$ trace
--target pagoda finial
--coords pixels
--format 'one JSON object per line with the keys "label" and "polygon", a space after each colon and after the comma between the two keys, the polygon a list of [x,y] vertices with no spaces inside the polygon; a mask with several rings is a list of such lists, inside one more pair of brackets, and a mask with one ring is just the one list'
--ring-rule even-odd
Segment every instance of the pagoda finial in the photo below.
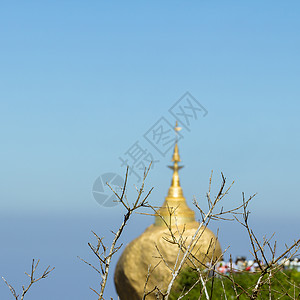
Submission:
{"label": "pagoda finial", "polygon": [[178,122],[176,120],[176,124],[174,128],[174,129],[176,133],[176,142],[174,147],[174,151],[172,159],[172,162],[174,162],[173,166],[169,166],[173,171],[172,181],[171,186],[169,190],[168,196],[173,197],[178,197],[179,195],[182,196],[182,191],[180,185],[178,170],[179,170],[184,166],[178,166],[178,163],[181,161],[178,148],[178,133],[181,129],[182,128],[178,126]]}
{"label": "pagoda finial", "polygon": [[178,133],[182,128],[178,126],[178,122],[176,120],[176,124],[174,129],[176,133],[176,142],[174,147],[174,151],[172,159],[172,160],[175,164],[177,161],[177,163],[181,161],[180,158],[178,148]]}
{"label": "pagoda finial", "polygon": [[[195,221],[194,212],[187,206],[185,198],[184,198],[182,189],[180,185],[179,175],[178,171],[184,166],[179,166],[178,164],[181,160],[179,155],[178,144],[178,132],[182,129],[178,125],[177,120],[174,129],[176,133],[176,141],[174,146],[174,150],[172,159],[173,165],[168,167],[173,170],[173,172],[171,184],[167,196],[163,205],[159,210],[155,221],[155,225],[160,226],[164,226],[164,223],[161,218],[162,217],[168,222],[175,224],[175,223],[180,224],[190,223]],[[169,209],[171,208],[177,211],[170,217]],[[176,220],[174,219],[176,214]]]}

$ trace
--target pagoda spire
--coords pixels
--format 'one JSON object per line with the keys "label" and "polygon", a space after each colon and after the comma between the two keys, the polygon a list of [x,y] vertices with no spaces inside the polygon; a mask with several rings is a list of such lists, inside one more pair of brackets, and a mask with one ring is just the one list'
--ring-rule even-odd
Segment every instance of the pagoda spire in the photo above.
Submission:
{"label": "pagoda spire", "polygon": [[[173,170],[171,185],[168,191],[168,194],[163,205],[159,210],[155,220],[155,225],[162,225],[163,223],[161,217],[167,219],[174,224],[176,223],[172,221],[177,221],[177,224],[181,224],[195,221],[194,211],[190,209],[187,205],[182,189],[180,185],[179,173],[177,172],[184,166],[179,166],[180,158],[178,146],[178,133],[181,129],[176,120],[176,124],[174,129],[176,133],[176,140],[173,153],[172,159],[173,165],[168,167]],[[175,211],[171,217],[170,215],[170,209]]]}
{"label": "pagoda spire", "polygon": [[178,148],[178,133],[181,129],[181,127],[178,127],[178,123],[176,120],[176,124],[174,129],[176,133],[176,141],[172,158],[173,165],[168,167],[173,170],[173,173],[171,185],[169,189],[168,196],[168,197],[172,197],[175,198],[179,196],[183,197],[183,194],[182,189],[180,185],[179,175],[178,171],[184,166],[180,166],[177,164],[181,161]]}

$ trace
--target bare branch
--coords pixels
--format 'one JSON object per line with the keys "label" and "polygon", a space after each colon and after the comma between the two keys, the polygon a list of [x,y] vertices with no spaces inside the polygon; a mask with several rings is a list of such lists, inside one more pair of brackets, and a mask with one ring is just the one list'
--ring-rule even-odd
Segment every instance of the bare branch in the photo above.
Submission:
{"label": "bare branch", "polygon": [[[26,288],[25,287],[23,284],[22,288],[22,292],[20,300],[23,300],[26,294],[29,290],[33,284],[39,281],[48,277],[48,276],[55,268],[50,269],[50,266],[47,267],[44,271],[40,277],[36,278],[34,276],[36,271],[39,264],[39,260],[38,260],[35,265],[35,260],[33,259],[31,267],[31,272],[29,275],[26,271],[25,273],[30,279],[30,283],[28,284]],[[19,298],[19,294],[18,296],[15,290],[12,286],[12,285],[7,282],[3,276],[2,278],[10,290],[15,299],[18,300]]]}

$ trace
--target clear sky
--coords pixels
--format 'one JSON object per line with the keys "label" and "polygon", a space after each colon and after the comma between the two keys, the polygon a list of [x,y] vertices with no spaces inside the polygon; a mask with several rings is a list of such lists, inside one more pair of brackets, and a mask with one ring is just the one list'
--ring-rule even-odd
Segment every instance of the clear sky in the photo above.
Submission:
{"label": "clear sky", "polygon": [[[122,1],[113,2],[95,1],[29,1],[2,1],[0,5],[0,126],[1,149],[0,161],[1,237],[0,274],[18,285],[25,280],[24,271],[30,267],[31,258],[41,258],[41,263],[57,266],[50,279],[34,289],[30,299],[81,299],[94,299],[88,286],[96,286],[96,274],[80,263],[75,256],[91,257],[86,244],[91,237],[90,229],[101,235],[109,235],[109,229],[115,229],[121,220],[122,211],[120,206],[106,207],[99,205],[93,197],[92,188],[96,178],[106,173],[125,174],[120,160],[136,141],[158,161],[150,172],[147,186],[155,188],[150,200],[154,205],[162,204],[170,183],[171,173],[166,167],[170,162],[171,152],[162,155],[143,137],[162,117],[173,125],[176,119],[168,112],[187,91],[207,110],[207,114],[191,121],[190,131],[183,127],[179,149],[184,167],[181,173],[181,181],[184,192],[190,207],[194,194],[204,206],[210,173],[213,169],[216,187],[220,182],[220,172],[235,183],[225,205],[229,208],[241,202],[242,191],[249,195],[258,193],[251,206],[253,224],[259,235],[277,232],[277,240],[283,244],[298,236],[300,206],[298,194],[300,160],[299,156],[300,66],[300,1]],[[248,246],[240,243],[243,233],[229,225],[212,224],[215,230],[219,226],[222,245],[230,244],[233,255],[244,254]],[[144,230],[153,220],[138,217],[124,237],[125,244]],[[134,197],[134,184],[138,184],[133,174],[129,180],[129,198]],[[9,290],[0,282],[0,297],[8,297]],[[114,296],[112,278],[107,289]]]}

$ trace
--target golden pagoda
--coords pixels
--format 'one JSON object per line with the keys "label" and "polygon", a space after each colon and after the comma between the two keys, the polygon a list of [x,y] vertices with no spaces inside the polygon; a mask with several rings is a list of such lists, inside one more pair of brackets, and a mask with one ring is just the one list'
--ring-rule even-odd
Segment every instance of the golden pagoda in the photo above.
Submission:
{"label": "golden pagoda", "polygon": [[[183,195],[178,172],[183,167],[178,165],[181,160],[179,154],[177,141],[176,141],[172,158],[173,166],[169,166],[173,171],[172,181],[167,196],[163,205],[155,214],[155,222],[146,229],[144,233],[127,245],[118,262],[115,271],[114,279],[117,292],[121,300],[139,300],[143,298],[144,293],[150,291],[156,287],[165,292],[171,279],[171,269],[182,257],[182,252],[178,257],[179,249],[178,245],[170,242],[170,227],[175,236],[181,235],[187,246],[191,241],[199,226],[199,222],[195,220],[195,212],[189,208]],[[219,242],[212,231],[207,228],[202,228],[201,235],[192,251],[198,265],[208,262],[221,256],[222,252]],[[153,292],[145,299],[157,299]],[[175,131],[180,131],[176,121]]]}

